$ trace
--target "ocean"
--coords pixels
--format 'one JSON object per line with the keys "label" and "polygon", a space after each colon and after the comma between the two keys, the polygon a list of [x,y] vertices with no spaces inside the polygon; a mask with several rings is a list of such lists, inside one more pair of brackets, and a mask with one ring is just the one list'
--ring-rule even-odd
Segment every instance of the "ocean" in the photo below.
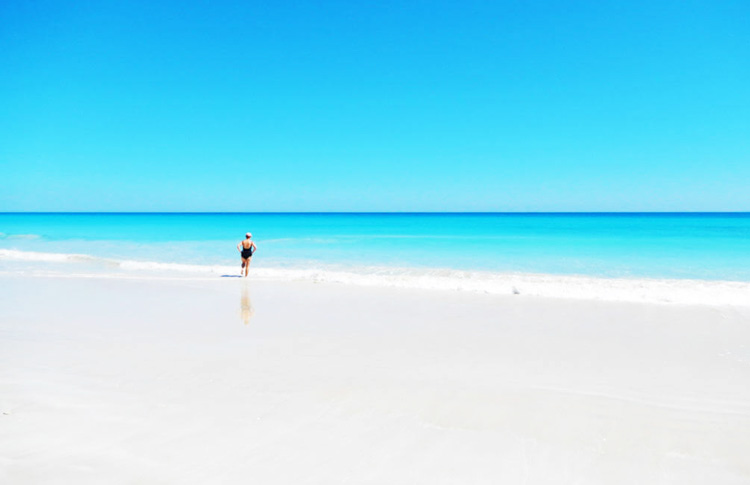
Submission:
{"label": "ocean", "polygon": [[47,273],[56,272],[127,274],[166,273],[217,277],[238,276],[240,261],[236,246],[249,230],[259,248],[251,267],[255,276],[349,282],[353,281],[390,284],[397,279],[400,286],[429,287],[439,279],[442,286],[464,288],[459,280],[471,281],[470,289],[492,292],[481,284],[503,279],[532,277],[547,279],[574,277],[595,279],[724,282],[750,282],[750,213],[1,213],[0,218],[0,271]]}

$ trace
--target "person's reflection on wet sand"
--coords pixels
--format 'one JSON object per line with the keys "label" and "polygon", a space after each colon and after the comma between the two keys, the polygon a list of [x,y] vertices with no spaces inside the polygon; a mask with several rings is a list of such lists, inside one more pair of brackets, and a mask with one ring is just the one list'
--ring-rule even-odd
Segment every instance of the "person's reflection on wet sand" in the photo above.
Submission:
{"label": "person's reflection on wet sand", "polygon": [[249,289],[247,284],[242,284],[241,297],[240,310],[241,318],[244,324],[248,325],[255,312],[250,299],[249,293]]}

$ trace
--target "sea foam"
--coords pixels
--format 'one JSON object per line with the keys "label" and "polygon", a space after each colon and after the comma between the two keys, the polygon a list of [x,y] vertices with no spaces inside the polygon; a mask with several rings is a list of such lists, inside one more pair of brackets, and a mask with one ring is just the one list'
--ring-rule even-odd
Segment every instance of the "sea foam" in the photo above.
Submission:
{"label": "sea foam", "polygon": [[[305,265],[278,267],[255,265],[250,269],[253,279],[283,281],[302,281],[376,287],[387,287],[447,291],[456,291],[498,295],[526,296],[589,300],[715,305],[750,306],[750,282],[678,279],[611,278],[571,275],[471,271],[437,268],[416,268],[354,265],[353,266],[310,264]],[[201,265],[151,261],[119,260],[82,254],[48,253],[0,249],[0,261],[29,263],[21,269],[39,275],[37,263],[57,263],[81,265],[97,269],[87,275],[154,277],[187,277],[214,278],[239,275],[239,265]],[[46,274],[81,275],[80,271],[58,267],[49,270]]]}

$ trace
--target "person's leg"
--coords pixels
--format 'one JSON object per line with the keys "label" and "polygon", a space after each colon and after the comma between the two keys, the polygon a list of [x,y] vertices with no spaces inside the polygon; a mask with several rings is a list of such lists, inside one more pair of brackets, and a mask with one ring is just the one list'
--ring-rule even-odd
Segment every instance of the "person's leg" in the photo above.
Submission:
{"label": "person's leg", "polygon": [[246,259],[245,262],[245,277],[247,277],[250,264],[252,257],[251,255],[251,257]]}

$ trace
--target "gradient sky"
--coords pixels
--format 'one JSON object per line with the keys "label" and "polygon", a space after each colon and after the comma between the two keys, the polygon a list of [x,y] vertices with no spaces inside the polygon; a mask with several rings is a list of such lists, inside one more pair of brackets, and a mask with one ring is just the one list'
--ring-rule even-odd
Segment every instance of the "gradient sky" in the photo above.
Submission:
{"label": "gradient sky", "polygon": [[424,1],[226,2],[222,1],[126,2],[10,1],[0,3],[0,211],[750,211],[750,1],[728,1]]}

